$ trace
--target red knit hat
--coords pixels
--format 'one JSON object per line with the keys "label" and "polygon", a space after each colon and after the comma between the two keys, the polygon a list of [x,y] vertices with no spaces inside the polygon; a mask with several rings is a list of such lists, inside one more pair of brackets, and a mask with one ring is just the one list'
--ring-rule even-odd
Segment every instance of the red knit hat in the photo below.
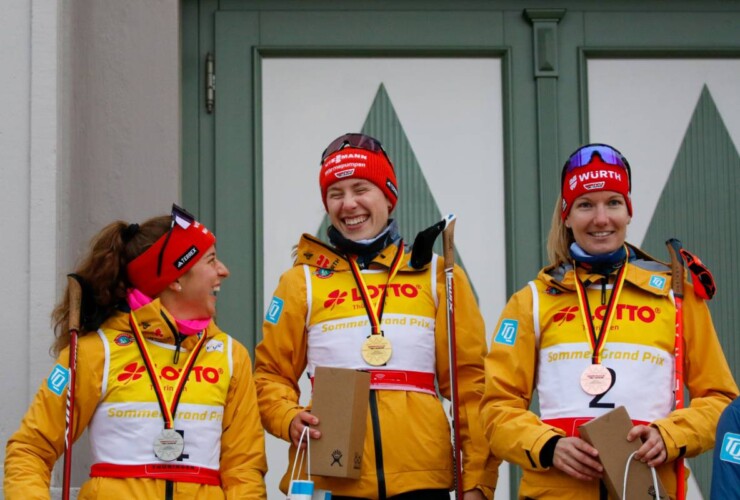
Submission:
{"label": "red knit hat", "polygon": [[163,235],[151,246],[127,265],[127,273],[129,280],[133,286],[148,296],[153,298],[163,291],[166,287],[188,271],[205,253],[216,241],[215,235],[193,218],[189,213],[173,205],[173,224],[171,229]]}
{"label": "red knit hat", "polygon": [[[588,145],[576,151],[570,158],[563,167],[561,192],[562,196],[561,218],[566,219],[576,198],[588,193],[603,191],[611,191],[621,194],[624,198],[629,215],[632,216],[630,172],[629,165],[624,157],[615,149],[605,145]],[[576,162],[588,158],[581,164]]]}
{"label": "red knit hat", "polygon": [[345,147],[324,158],[322,163],[319,179],[323,204],[327,207],[326,201],[328,188],[333,184],[341,180],[351,178],[367,180],[376,185],[385,195],[391,203],[391,212],[395,206],[398,198],[397,180],[394,169],[388,158],[382,151],[376,152],[366,149],[351,147]]}

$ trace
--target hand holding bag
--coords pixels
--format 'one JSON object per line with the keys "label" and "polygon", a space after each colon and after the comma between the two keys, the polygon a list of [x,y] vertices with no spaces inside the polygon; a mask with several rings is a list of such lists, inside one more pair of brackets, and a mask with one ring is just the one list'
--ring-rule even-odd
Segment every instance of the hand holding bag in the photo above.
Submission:
{"label": "hand holding bag", "polygon": [[[301,434],[299,441],[298,446],[291,471],[287,500],[331,500],[331,492],[326,490],[314,490],[314,484],[311,478],[310,451],[310,445],[309,426],[305,426]],[[307,480],[300,479],[304,461],[306,462],[307,468]],[[307,447],[305,450],[301,450],[301,445],[305,437]]]}

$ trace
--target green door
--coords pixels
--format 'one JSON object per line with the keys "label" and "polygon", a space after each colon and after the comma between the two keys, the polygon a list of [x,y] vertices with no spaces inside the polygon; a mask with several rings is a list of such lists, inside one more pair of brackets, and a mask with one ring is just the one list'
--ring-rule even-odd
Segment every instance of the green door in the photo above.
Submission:
{"label": "green door", "polygon": [[[720,1],[688,2],[588,2],[580,1],[548,2],[428,1],[371,2],[186,0],[182,3],[183,49],[183,199],[217,233],[219,250],[232,271],[219,304],[219,323],[252,349],[259,340],[262,313],[280,274],[291,264],[290,251],[302,231],[320,235],[325,223],[317,182],[319,154],[330,140],[343,132],[363,130],[380,138],[397,164],[401,194],[397,216],[407,240],[448,212],[457,214],[457,254],[472,279],[490,333],[508,295],[525,285],[544,262],[544,244],[564,157],[582,142],[596,141],[612,143],[630,159],[635,173],[635,218],[627,239],[666,259],[663,240],[677,236],[708,263],[718,278],[721,293],[710,305],[727,357],[738,374],[740,346],[731,335],[737,314],[731,301],[740,278],[733,257],[740,233],[733,210],[738,186],[740,129],[736,83],[740,78],[739,7]],[[710,482],[709,453],[690,463],[706,496]],[[216,82],[212,111],[206,89],[210,54]],[[517,473],[513,472],[511,494],[515,498]]]}

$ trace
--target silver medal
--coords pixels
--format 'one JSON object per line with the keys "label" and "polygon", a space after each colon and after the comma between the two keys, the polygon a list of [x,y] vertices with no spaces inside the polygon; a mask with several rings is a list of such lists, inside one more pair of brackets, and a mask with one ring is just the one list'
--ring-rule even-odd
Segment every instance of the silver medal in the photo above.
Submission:
{"label": "silver medal", "polygon": [[182,455],[184,448],[184,440],[181,434],[172,429],[164,429],[161,434],[154,439],[153,447],[155,456],[161,460],[167,462],[174,461]]}

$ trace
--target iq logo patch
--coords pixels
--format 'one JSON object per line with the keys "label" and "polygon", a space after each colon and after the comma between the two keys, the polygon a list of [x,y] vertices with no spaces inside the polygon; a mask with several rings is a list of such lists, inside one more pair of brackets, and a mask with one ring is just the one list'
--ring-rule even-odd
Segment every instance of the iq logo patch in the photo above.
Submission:
{"label": "iq logo patch", "polygon": [[265,318],[266,321],[273,324],[277,324],[281,316],[284,304],[283,300],[279,298],[274,296],[267,310]]}
{"label": "iq logo patch", "polygon": [[720,454],[720,459],[724,461],[740,464],[740,434],[738,434],[727,432],[724,437]]}
{"label": "iq logo patch", "polygon": [[665,286],[666,282],[666,280],[664,277],[656,275],[652,275],[649,281],[650,286],[659,290],[663,290]]}
{"label": "iq logo patch", "polygon": [[68,383],[69,379],[69,370],[58,363],[53,369],[47,380],[47,386],[51,391],[61,397],[61,395]]}
{"label": "iq logo patch", "polygon": [[513,345],[516,339],[518,327],[518,321],[510,319],[503,319],[497,333],[494,339],[494,342],[504,344],[509,346]]}

